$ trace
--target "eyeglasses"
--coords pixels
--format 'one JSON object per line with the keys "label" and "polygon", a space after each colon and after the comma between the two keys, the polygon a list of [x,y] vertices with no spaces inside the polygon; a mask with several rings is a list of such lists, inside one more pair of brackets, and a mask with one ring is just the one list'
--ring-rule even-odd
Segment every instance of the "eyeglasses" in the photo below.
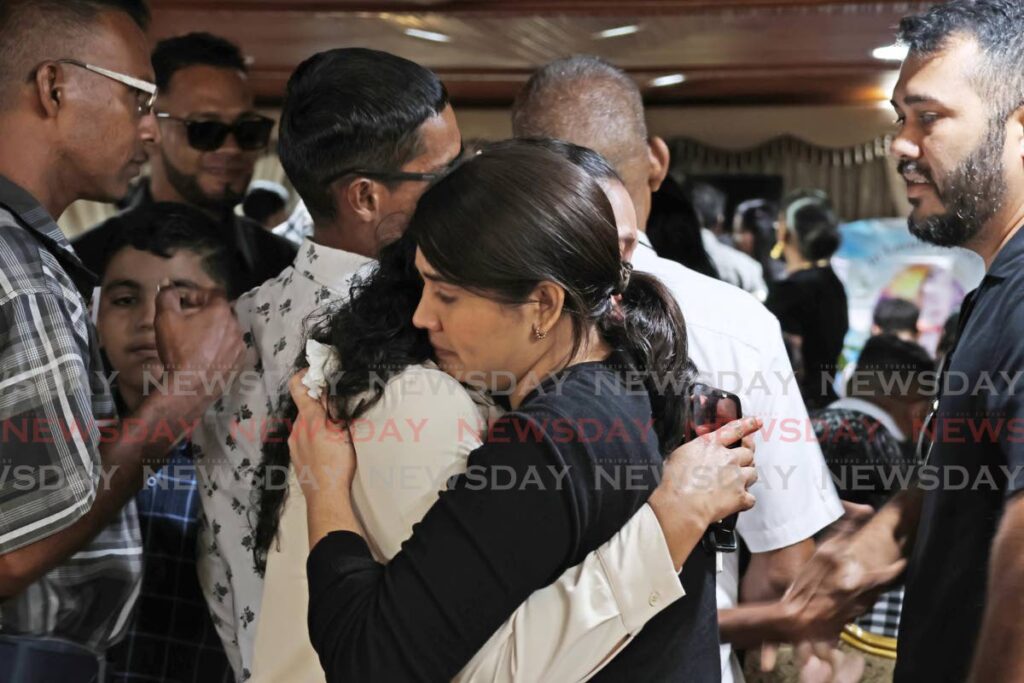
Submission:
{"label": "eyeglasses", "polygon": [[238,145],[242,150],[255,151],[264,149],[268,146],[274,123],[273,119],[253,114],[246,115],[230,124],[214,120],[198,120],[176,117],[166,113],[156,113],[157,118],[179,122],[185,126],[189,146],[200,151],[215,151],[222,147],[229,134],[233,135]]}
{"label": "eyeglasses", "polygon": [[404,181],[432,182],[446,175],[447,171],[423,173],[396,171],[392,172],[361,169],[350,169],[330,175],[323,183],[326,186],[344,177],[352,175],[385,181],[393,181],[397,182]]}
{"label": "eyeglasses", "polygon": [[137,95],[137,114],[141,117],[147,116],[152,112],[157,96],[157,86],[152,83],[121,73],[93,65],[72,58],[55,59],[54,63],[73,65],[121,83],[136,91]]}

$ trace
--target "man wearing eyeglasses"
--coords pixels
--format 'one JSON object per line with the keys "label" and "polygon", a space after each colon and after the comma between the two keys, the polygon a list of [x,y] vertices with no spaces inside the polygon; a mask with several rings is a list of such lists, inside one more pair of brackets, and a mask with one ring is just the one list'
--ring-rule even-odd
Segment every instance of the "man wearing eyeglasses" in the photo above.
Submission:
{"label": "man wearing eyeglasses", "polygon": [[243,345],[225,298],[206,291],[191,296],[168,286],[158,298],[154,323],[157,349],[178,391],[150,395],[126,420],[118,421],[85,301],[95,282],[53,220],[79,198],[110,202],[124,194],[146,158],[145,145],[158,135],[151,107],[156,93],[144,30],[148,15],[142,3],[123,0],[5,0],[0,6],[0,681],[73,683],[104,680],[102,652],[121,637],[139,589],[141,548],[133,496],[141,486],[144,465],[159,465],[187,428],[219,395],[199,389],[197,378],[215,368],[233,368]]}
{"label": "man wearing eyeglasses", "polygon": [[[447,169],[460,155],[461,135],[446,91],[436,75],[415,63],[383,52],[353,48],[327,51],[307,59],[292,75],[282,113],[280,153],[283,167],[315,219],[315,233],[304,240],[291,268],[240,298],[234,307],[247,339],[246,369],[259,373],[261,381],[242,383],[208,414],[193,438],[199,452],[197,475],[206,524],[200,529],[199,577],[229,658],[239,681],[316,680],[322,673],[308,643],[298,662],[283,654],[272,636],[263,650],[264,670],[255,667],[257,626],[263,595],[263,577],[253,563],[253,525],[257,511],[252,504],[256,467],[262,462],[261,430],[267,428],[303,340],[305,318],[321,307],[347,297],[351,277],[373,265],[381,244],[400,235],[429,182]],[[286,620],[260,628],[265,635],[277,628],[291,636],[305,632]]]}
{"label": "man wearing eyeglasses", "polygon": [[[222,228],[220,236],[232,252],[237,276],[237,290],[230,293],[231,299],[277,275],[293,261],[296,251],[291,243],[260,228],[256,223],[235,214],[233,209],[242,201],[253,175],[257,157],[267,149],[275,122],[255,111],[244,58],[237,46],[215,35],[195,33],[160,41],[153,52],[152,62],[160,95],[155,112],[161,136],[151,147],[151,177],[138,183],[128,200],[128,211],[155,201],[186,203],[201,209],[215,219]],[[101,267],[113,229],[104,223],[74,240],[75,248],[86,265],[96,271]]]}

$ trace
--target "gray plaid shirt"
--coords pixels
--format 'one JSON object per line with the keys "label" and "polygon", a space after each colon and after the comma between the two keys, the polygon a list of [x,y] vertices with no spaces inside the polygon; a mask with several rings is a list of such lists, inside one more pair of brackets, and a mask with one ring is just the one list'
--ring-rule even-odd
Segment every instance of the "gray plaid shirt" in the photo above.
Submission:
{"label": "gray plaid shirt", "polygon": [[[112,437],[118,428],[116,412],[83,293],[89,292],[96,278],[81,264],[55,222],[30,194],[0,175],[0,455],[0,554],[11,552],[65,529],[88,512],[102,483],[99,450],[101,437]],[[135,504],[131,501],[116,519],[83,549],[30,585],[20,594],[0,603],[0,633],[60,637],[102,650],[120,637],[140,589],[142,554]]]}

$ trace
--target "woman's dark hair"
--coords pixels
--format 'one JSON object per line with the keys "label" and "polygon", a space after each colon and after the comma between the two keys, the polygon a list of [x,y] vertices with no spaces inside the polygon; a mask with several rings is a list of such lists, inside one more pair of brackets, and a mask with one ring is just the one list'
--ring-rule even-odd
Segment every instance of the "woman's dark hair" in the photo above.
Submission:
{"label": "woman's dark hair", "polygon": [[701,221],[685,189],[669,175],[651,197],[651,208],[646,227],[646,234],[655,250],[660,257],[675,261],[694,271],[716,279],[721,279],[718,271],[704,246],[701,231]]}
{"label": "woman's dark hair", "polygon": [[[565,313],[572,318],[575,352],[593,327],[644,376],[652,405],[654,428],[664,453],[682,443],[690,372],[682,313],[663,285],[653,276],[633,272],[621,261],[611,205],[597,181],[565,155],[536,142],[511,141],[492,146],[459,166],[423,194],[404,237],[382,251],[379,265],[372,275],[353,284],[350,300],[313,324],[311,338],[334,347],[342,360],[342,372],[330,380],[330,413],[335,419],[350,420],[360,416],[382,396],[386,382],[410,365],[425,362],[433,354],[425,333],[410,323],[423,287],[412,263],[417,246],[443,280],[509,305],[523,304],[541,281],[555,282],[565,290]],[[267,441],[259,477],[255,547],[256,566],[262,570],[277,529],[278,517],[287,489],[287,428]],[[297,414],[291,398],[282,398],[279,424],[289,425]],[[622,294],[618,307],[611,297]]]}
{"label": "woman's dark hair", "polygon": [[789,194],[783,201],[781,212],[785,219],[788,230],[795,236],[801,254],[809,261],[816,261],[829,258],[837,251],[841,243],[841,236],[839,232],[839,220],[830,201],[824,193],[814,190],[802,190]]}
{"label": "woman's dark hair", "polygon": [[[421,295],[422,283],[414,265],[416,243],[408,234],[381,249],[377,266],[370,274],[353,278],[349,300],[317,313],[310,321],[309,338],[333,348],[343,360],[343,371],[329,379],[329,409],[333,418],[345,421],[358,419],[381,398],[388,381],[409,366],[422,363],[431,358],[432,352],[426,333],[412,325],[411,321]],[[298,415],[296,406],[286,391],[280,398],[275,430],[266,439],[256,480],[262,484],[254,487],[253,500],[256,511],[254,553],[256,567],[262,572],[265,568],[267,553],[277,533],[280,511],[287,497],[290,456],[287,442],[291,426]],[[303,350],[296,362],[296,371],[309,366]]]}
{"label": "woman's dark hair", "polygon": [[[671,295],[656,278],[635,272],[620,259],[614,216],[604,191],[593,177],[559,154],[532,143],[510,141],[491,148],[461,166],[423,194],[408,230],[431,267],[447,282],[512,306],[526,302],[536,286],[545,280],[558,284],[565,292],[565,313],[571,317],[575,351],[581,346],[588,329],[595,325],[606,341],[646,375],[655,421],[655,429],[663,449],[668,453],[683,440],[684,402],[674,391],[665,391],[666,376],[682,382],[689,374],[683,317]],[[615,307],[611,296],[622,294],[621,307]]]}
{"label": "woman's dark hair", "polygon": [[567,160],[582,170],[593,179],[600,181],[612,180],[622,183],[621,178],[609,162],[599,153],[587,147],[561,140],[549,138],[525,137],[511,140],[489,143],[479,148],[481,152],[489,150],[492,154],[509,146],[532,145],[548,150]]}
{"label": "woman's dark hair", "polygon": [[771,280],[776,270],[770,253],[776,242],[775,222],[778,211],[776,205],[764,199],[752,199],[740,203],[735,210],[735,226],[742,231],[750,233],[753,237],[753,258],[761,264],[764,272],[764,278]]}

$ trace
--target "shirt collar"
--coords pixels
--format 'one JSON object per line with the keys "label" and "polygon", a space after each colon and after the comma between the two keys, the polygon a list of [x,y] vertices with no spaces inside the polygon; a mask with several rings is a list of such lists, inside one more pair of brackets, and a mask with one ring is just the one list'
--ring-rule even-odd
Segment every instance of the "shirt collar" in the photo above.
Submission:
{"label": "shirt collar", "polygon": [[55,221],[32,195],[15,183],[0,175],[0,200],[8,206],[36,233],[59,245],[63,249],[71,251],[70,245]]}
{"label": "shirt collar", "polygon": [[319,284],[335,290],[342,290],[353,274],[375,260],[364,256],[343,250],[328,247],[314,242],[306,237],[301,244],[293,264],[296,271],[305,274]]}
{"label": "shirt collar", "polygon": [[1024,227],[1020,227],[1017,232],[1003,247],[998,253],[986,275],[987,276],[1005,279],[1018,272],[1024,267]]}
{"label": "shirt collar", "polygon": [[658,267],[658,262],[661,260],[652,246],[648,237],[643,231],[638,234],[637,245],[632,254],[631,261],[635,269],[643,271],[655,271]]}
{"label": "shirt collar", "polygon": [[645,246],[648,248],[653,249],[653,246],[651,242],[649,237],[645,231],[638,231],[638,244]]}
{"label": "shirt collar", "polygon": [[0,174],[0,203],[4,204],[20,218],[23,223],[63,265],[76,285],[87,299],[98,278],[89,269],[84,266],[56,222],[30,193]]}
{"label": "shirt collar", "polygon": [[854,397],[844,397],[834,402],[827,407],[831,409],[844,409],[859,412],[867,415],[880,423],[899,441],[906,441],[906,434],[899,428],[891,415],[880,407],[866,400]]}

